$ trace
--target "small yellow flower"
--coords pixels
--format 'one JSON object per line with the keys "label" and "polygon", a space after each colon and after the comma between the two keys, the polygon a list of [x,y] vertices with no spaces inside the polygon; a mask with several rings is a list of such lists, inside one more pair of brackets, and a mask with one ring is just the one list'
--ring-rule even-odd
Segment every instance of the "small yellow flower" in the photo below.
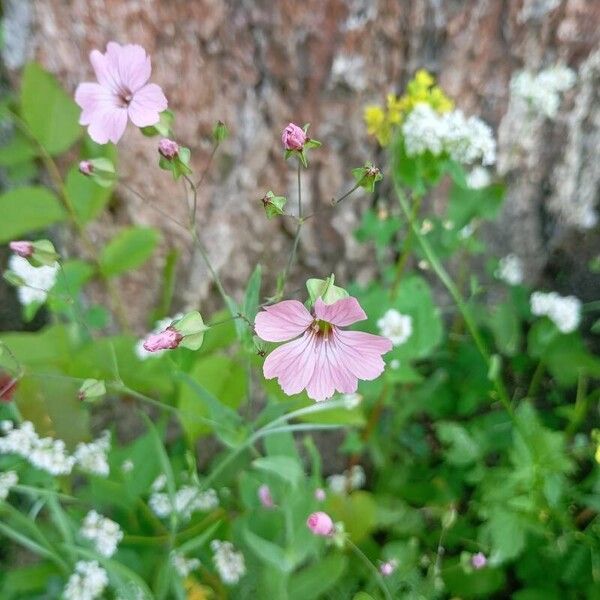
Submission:
{"label": "small yellow flower", "polygon": [[209,588],[203,586],[193,577],[190,576],[185,579],[184,584],[186,595],[186,600],[210,600],[214,598],[213,591]]}

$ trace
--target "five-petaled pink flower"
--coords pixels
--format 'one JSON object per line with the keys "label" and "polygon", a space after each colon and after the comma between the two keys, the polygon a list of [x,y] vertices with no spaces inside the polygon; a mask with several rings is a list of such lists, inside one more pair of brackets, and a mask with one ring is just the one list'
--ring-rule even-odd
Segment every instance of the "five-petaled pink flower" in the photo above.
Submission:
{"label": "five-petaled pink flower", "polygon": [[285,150],[302,150],[307,140],[307,136],[303,129],[292,123],[289,123],[282,133],[282,142]]}
{"label": "five-petaled pink flower", "polygon": [[311,530],[313,534],[321,536],[328,536],[332,535],[335,529],[332,519],[327,513],[320,511],[311,514],[307,520],[307,527]]}
{"label": "five-petaled pink flower", "polygon": [[154,125],[160,121],[159,113],[167,109],[167,100],[159,86],[148,82],[151,74],[151,62],[142,46],[129,44],[122,46],[115,42],[109,42],[105,55],[96,49],[91,52],[90,59],[99,83],[80,83],[75,93],[75,100],[82,109],[79,123],[87,126],[90,137],[99,144],[110,142],[117,143],[124,133],[128,118],[139,128]]}
{"label": "five-petaled pink flower", "polygon": [[256,315],[255,328],[257,335],[265,341],[278,342],[293,340],[277,348],[266,358],[263,368],[264,375],[267,379],[276,378],[286,395],[296,394],[306,389],[309,397],[317,401],[328,399],[336,392],[351,393],[357,391],[358,380],[373,380],[383,372],[385,366],[381,355],[392,349],[392,343],[388,338],[360,331],[346,331],[340,328],[367,319],[366,315],[355,298],[347,297],[328,305],[320,298],[316,299],[313,315],[297,300],[287,300],[268,307]]}

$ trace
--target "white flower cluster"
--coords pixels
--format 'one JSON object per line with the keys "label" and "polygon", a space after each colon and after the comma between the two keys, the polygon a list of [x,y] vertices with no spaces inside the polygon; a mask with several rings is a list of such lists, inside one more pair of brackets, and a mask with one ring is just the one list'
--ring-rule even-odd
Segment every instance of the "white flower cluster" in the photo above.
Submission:
{"label": "white flower cluster", "polygon": [[355,465],[341,474],[336,474],[332,475],[327,478],[327,484],[330,490],[334,493],[341,495],[353,490],[362,488],[365,484],[366,478],[364,470],[361,465]]}
{"label": "white flower cluster", "polygon": [[483,167],[479,166],[475,166],[470,172],[467,177],[467,184],[469,188],[474,189],[480,189],[489,186],[491,182],[491,177],[489,171]]}
{"label": "white flower cluster", "polygon": [[154,327],[150,334],[146,334],[143,338],[139,339],[135,346],[134,351],[139,360],[145,360],[151,357],[157,357],[163,354],[167,350],[160,350],[152,352],[148,352],[143,346],[145,339],[151,334],[158,334],[171,325],[172,322],[183,317],[183,313],[179,313],[171,317],[167,317],[156,322]]}
{"label": "white flower cluster", "polygon": [[5,434],[0,440],[0,454],[16,454],[27,460],[33,466],[56,476],[70,474],[76,464],[84,471],[95,474],[106,476],[109,472],[106,455],[110,448],[110,438],[108,432],[104,432],[101,438],[88,444],[79,444],[73,456],[67,450],[64,441],[48,437],[40,438],[36,432],[31,422],[25,421],[18,427],[14,427],[11,421],[3,421],[2,430]]}
{"label": "white flower cluster", "polygon": [[92,541],[97,552],[106,557],[110,557],[116,552],[118,545],[123,538],[123,533],[118,523],[98,513],[94,510],[90,510],[85,517],[80,530],[81,536],[88,540]]}
{"label": "white flower cluster", "polygon": [[94,600],[100,597],[108,584],[108,577],[106,571],[99,565],[97,561],[78,561],[75,566],[75,570],[69,579],[65,587],[63,595],[65,600]]}
{"label": "white flower cluster", "polygon": [[527,102],[531,110],[540,112],[551,120],[556,116],[560,103],[560,94],[573,87],[576,81],[576,73],[566,66],[557,65],[534,74],[527,71],[521,71],[515,74],[511,80],[510,89],[512,95]]}
{"label": "white flower cluster", "polygon": [[149,506],[156,515],[161,518],[165,518],[169,516],[174,512],[182,518],[186,520],[190,518],[193,513],[198,511],[207,512],[216,508],[220,504],[216,491],[212,488],[202,491],[196,487],[191,485],[184,485],[176,491],[172,503],[168,493],[162,491],[166,483],[166,476],[160,475],[151,486],[152,493],[149,499]]}
{"label": "white flower cluster", "polygon": [[0,500],[4,500],[7,498],[10,491],[14,486],[18,484],[18,474],[14,471],[7,471],[0,474]]}
{"label": "white flower cluster", "polygon": [[388,309],[382,317],[377,321],[377,325],[381,334],[391,340],[394,346],[399,346],[403,344],[409,339],[412,334],[413,329],[412,324],[412,317],[401,313],[395,309]]}
{"label": "white flower cluster", "polygon": [[576,330],[581,320],[581,301],[577,298],[573,296],[568,296],[564,297],[555,292],[546,293],[542,292],[534,292],[530,299],[531,313],[537,316],[547,316],[556,326],[563,333],[570,333]]}
{"label": "white flower cluster", "polygon": [[510,285],[518,285],[522,283],[524,278],[522,261],[516,254],[510,254],[500,259],[497,271],[495,273],[496,277]]}
{"label": "white flower cluster", "polygon": [[201,564],[200,560],[196,558],[187,558],[182,554],[178,552],[173,552],[171,555],[171,563],[178,575],[183,578],[187,577],[191,572],[199,568]]}
{"label": "white flower cluster", "polygon": [[24,258],[17,255],[12,255],[9,260],[9,269],[22,280],[23,285],[19,286],[18,291],[19,302],[24,305],[28,305],[35,302],[42,303],[46,301],[49,292],[55,284],[59,267],[58,262],[51,266],[46,266],[34,267]]}
{"label": "white flower cluster", "polygon": [[468,118],[459,110],[439,114],[426,104],[418,104],[411,112],[402,126],[406,151],[409,156],[414,156],[428,151],[437,156],[446,151],[455,161],[465,164],[472,164],[480,162],[484,165],[492,165],[496,159],[496,143],[491,128],[479,118],[473,116]]}
{"label": "white flower cluster", "polygon": [[222,581],[227,584],[235,585],[246,572],[245,562],[243,554],[235,550],[234,546],[228,541],[213,540],[211,543],[211,548],[213,552],[213,561]]}

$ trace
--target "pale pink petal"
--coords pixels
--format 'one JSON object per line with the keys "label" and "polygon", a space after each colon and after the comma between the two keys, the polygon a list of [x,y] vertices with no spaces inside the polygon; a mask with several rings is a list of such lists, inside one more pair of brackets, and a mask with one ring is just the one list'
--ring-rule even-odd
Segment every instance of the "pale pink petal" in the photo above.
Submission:
{"label": "pale pink petal", "polygon": [[330,335],[330,339],[336,346],[337,355],[342,363],[353,375],[362,380],[372,380],[376,378],[383,372],[385,364],[381,356],[392,349],[392,343],[388,338],[363,332],[345,331],[335,328]]}
{"label": "pale pink petal", "polygon": [[90,54],[90,60],[99,84],[115,95],[119,95],[123,90],[122,83],[119,76],[118,69],[118,60],[109,56],[109,53],[104,54],[95,49]]}
{"label": "pale pink petal", "polygon": [[302,337],[282,345],[274,350],[266,359],[263,366],[263,372],[266,379],[277,377],[281,387],[287,395],[294,395],[305,389],[313,374],[316,362],[315,357],[314,343],[316,336],[312,331],[308,331]]}
{"label": "pale pink petal", "polygon": [[317,299],[314,306],[315,314],[319,319],[340,327],[347,326],[359,321],[367,319],[367,316],[355,297],[348,297],[337,301],[332,304],[325,304],[320,297]]}
{"label": "pale pink petal", "polygon": [[168,105],[167,100],[159,86],[155,84],[147,84],[134,94],[128,109],[130,119],[137,127],[144,127],[156,124],[160,118],[159,113],[165,110]]}
{"label": "pale pink petal", "polygon": [[97,143],[104,144],[110,141],[116,144],[122,136],[126,127],[127,121],[127,110],[124,108],[113,108],[115,107],[106,110],[96,111],[92,116],[88,131],[91,138]]}
{"label": "pale pink petal", "polygon": [[138,45],[129,44],[121,47],[118,53],[118,68],[119,78],[124,88],[128,90],[133,94],[140,90],[149,80],[151,73],[151,63],[150,58],[142,47]]}
{"label": "pale pink petal", "polygon": [[86,83],[78,84],[75,94],[75,102],[82,108],[82,112],[80,116],[79,123],[83,125],[89,125],[95,112],[107,110],[114,105],[114,100],[112,95],[109,90],[97,83]]}
{"label": "pale pink petal", "polygon": [[263,340],[273,342],[286,341],[298,336],[306,330],[313,320],[313,317],[303,304],[295,300],[285,300],[274,305],[265,307],[265,310],[259,312],[255,319],[255,329],[258,336]]}

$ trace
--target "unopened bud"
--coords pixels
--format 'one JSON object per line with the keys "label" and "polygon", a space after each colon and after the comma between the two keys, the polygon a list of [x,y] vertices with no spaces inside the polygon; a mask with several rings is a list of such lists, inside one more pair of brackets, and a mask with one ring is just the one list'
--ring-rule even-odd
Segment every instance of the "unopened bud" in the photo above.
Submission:
{"label": "unopened bud", "polygon": [[174,141],[167,138],[162,138],[159,142],[158,146],[158,150],[159,154],[168,160],[171,160],[178,156],[179,150],[179,145]]}
{"label": "unopened bud", "polygon": [[33,243],[29,241],[11,241],[9,245],[10,250],[19,256],[23,258],[28,258],[32,256],[34,248],[33,247]]}
{"label": "unopened bud", "polygon": [[84,175],[89,176],[93,173],[94,169],[92,162],[88,160],[82,160],[79,164],[79,171]]}
{"label": "unopened bud", "polygon": [[143,344],[144,349],[149,352],[155,352],[160,350],[173,349],[177,348],[181,342],[183,338],[181,334],[170,326],[158,334],[152,334],[146,338]]}

